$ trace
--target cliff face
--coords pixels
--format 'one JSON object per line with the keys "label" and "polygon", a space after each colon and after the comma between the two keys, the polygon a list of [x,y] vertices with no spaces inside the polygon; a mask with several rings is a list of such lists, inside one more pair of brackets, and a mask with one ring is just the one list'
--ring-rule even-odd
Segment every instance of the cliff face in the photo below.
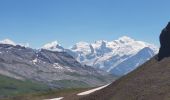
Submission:
{"label": "cliff face", "polygon": [[167,27],[163,29],[160,36],[160,44],[161,46],[159,51],[158,58],[159,61],[166,57],[170,57],[170,21],[167,26],[165,26]]}

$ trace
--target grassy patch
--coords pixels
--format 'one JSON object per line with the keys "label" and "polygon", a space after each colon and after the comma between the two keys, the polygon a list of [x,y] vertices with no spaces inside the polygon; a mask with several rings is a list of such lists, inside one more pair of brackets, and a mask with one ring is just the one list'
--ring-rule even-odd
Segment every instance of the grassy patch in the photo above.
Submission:
{"label": "grassy patch", "polygon": [[47,86],[43,84],[30,81],[29,80],[23,81],[15,79],[0,75],[0,96],[1,98],[4,97],[14,96],[23,94],[28,93],[39,92],[44,91],[49,89],[48,86]]}
{"label": "grassy patch", "polygon": [[98,76],[92,75],[83,75],[73,72],[66,72],[65,74],[76,77],[83,78],[84,77],[89,78],[90,77],[92,79],[96,79],[102,82],[106,82],[106,83],[110,81],[111,83],[112,81],[113,80],[118,79],[118,76],[112,75],[111,74],[107,76],[101,76],[103,75]]}
{"label": "grassy patch", "polygon": [[64,88],[83,88],[88,87],[90,86],[86,83],[82,81],[74,80],[57,80],[59,81],[54,81],[55,84],[59,84],[58,85],[63,87]]}
{"label": "grassy patch", "polygon": [[26,94],[18,96],[12,97],[5,99],[0,99],[1,100],[40,100],[54,98],[59,97],[63,97],[67,98],[68,97],[69,99],[70,95],[72,97],[74,95],[83,91],[89,90],[91,88],[72,88],[68,89],[54,90],[43,92],[28,94]]}

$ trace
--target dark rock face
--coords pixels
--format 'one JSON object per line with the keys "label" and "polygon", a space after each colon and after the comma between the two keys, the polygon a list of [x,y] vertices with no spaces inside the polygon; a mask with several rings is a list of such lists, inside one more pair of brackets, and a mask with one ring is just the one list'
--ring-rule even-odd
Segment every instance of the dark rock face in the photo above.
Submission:
{"label": "dark rock face", "polygon": [[161,46],[159,51],[158,58],[159,61],[166,57],[170,57],[170,21],[164,30],[163,28],[161,35],[160,36],[160,44]]}

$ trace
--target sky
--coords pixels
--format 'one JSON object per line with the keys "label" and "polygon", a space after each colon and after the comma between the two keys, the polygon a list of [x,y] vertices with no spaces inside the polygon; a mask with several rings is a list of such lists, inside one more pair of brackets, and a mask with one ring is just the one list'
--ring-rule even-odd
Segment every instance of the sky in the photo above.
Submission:
{"label": "sky", "polygon": [[166,25],[170,20],[170,0],[0,0],[0,41],[7,38],[19,43],[29,43],[31,47],[35,48],[39,48],[45,44],[56,40],[63,46],[67,48],[76,43],[80,41],[93,42],[99,40],[103,40],[112,41],[122,36],[128,36],[135,39],[151,43],[159,46],[159,35],[161,31]]}

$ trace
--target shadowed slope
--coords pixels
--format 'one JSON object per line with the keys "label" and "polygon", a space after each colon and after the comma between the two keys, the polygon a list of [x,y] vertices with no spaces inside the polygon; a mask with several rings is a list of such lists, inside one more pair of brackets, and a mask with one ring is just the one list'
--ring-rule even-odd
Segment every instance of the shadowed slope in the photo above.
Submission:
{"label": "shadowed slope", "polygon": [[170,21],[167,26],[165,26],[167,27],[163,29],[160,36],[160,41],[161,47],[159,51],[158,58],[159,61],[166,57],[170,57]]}

